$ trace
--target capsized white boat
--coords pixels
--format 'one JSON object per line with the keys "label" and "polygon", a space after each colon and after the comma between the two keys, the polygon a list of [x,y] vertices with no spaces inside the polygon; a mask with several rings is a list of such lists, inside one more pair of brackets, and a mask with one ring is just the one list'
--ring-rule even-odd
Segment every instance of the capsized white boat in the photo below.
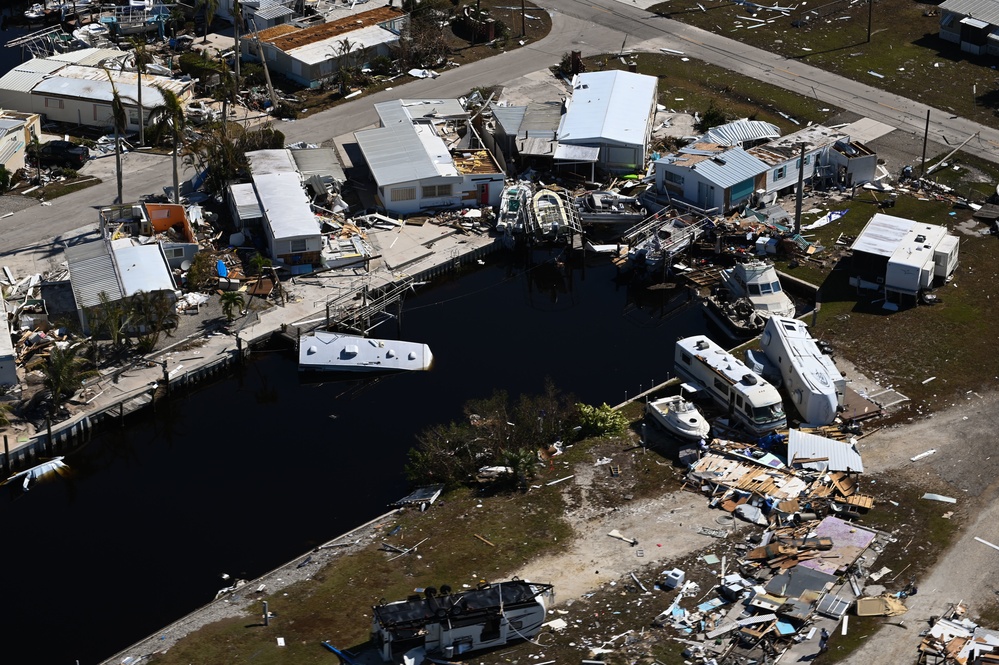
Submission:
{"label": "capsized white boat", "polygon": [[783,385],[803,420],[810,426],[823,426],[832,423],[843,404],[846,381],[830,357],[823,353],[808,331],[807,324],[795,319],[782,317],[770,317],[761,336],[761,345],[768,360],[779,369],[783,379]]}
{"label": "capsized white boat", "polygon": [[1,483],[0,486],[15,482],[18,480],[23,479],[22,489],[28,492],[35,482],[52,474],[63,474],[70,468],[63,462],[64,456],[58,456],[20,472],[14,474]]}
{"label": "capsized white boat", "polygon": [[646,412],[652,418],[653,422],[672,434],[682,439],[697,441],[702,438],[706,438],[710,431],[710,425],[694,404],[688,401],[681,395],[676,395],[663,398],[647,403]]}
{"label": "capsized white boat", "polygon": [[432,367],[433,356],[427,344],[411,342],[370,338],[344,334],[319,331],[302,336],[299,341],[299,371],[356,372],[383,372],[428,370]]}

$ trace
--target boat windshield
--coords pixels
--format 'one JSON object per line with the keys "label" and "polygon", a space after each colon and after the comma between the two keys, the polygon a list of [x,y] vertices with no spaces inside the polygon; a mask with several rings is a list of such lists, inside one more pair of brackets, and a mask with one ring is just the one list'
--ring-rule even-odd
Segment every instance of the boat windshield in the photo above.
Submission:
{"label": "boat windshield", "polygon": [[760,285],[754,283],[750,283],[747,285],[750,296],[760,296],[761,292]]}
{"label": "boat windshield", "polygon": [[776,281],[772,283],[772,288],[774,293],[778,293],[782,291],[779,281]]}
{"label": "boat windshield", "polygon": [[785,416],[782,406],[779,402],[775,404],[758,407],[753,407],[752,412],[752,418],[754,422],[763,424],[780,420]]}

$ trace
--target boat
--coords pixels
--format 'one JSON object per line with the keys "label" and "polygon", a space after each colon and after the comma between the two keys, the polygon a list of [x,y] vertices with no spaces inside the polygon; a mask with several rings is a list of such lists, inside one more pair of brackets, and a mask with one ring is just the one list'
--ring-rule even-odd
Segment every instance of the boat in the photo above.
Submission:
{"label": "boat", "polygon": [[754,436],[764,436],[775,430],[785,428],[787,424],[781,396],[775,387],[754,373],[741,361],[704,335],[696,335],[676,341],[674,365],[677,374],[705,392],[720,408],[724,409],[733,423],[737,423]]}
{"label": "boat", "polygon": [[420,343],[370,338],[331,332],[318,331],[301,337],[299,341],[299,370],[322,372],[384,372],[429,370],[432,366],[433,356],[428,346]]}
{"label": "boat", "polygon": [[75,39],[89,47],[94,47],[107,40],[110,34],[110,29],[101,23],[90,23],[74,30],[72,34]]}
{"label": "boat", "polygon": [[612,191],[599,190],[586,193],[574,199],[574,204],[579,214],[580,220],[585,223],[634,223],[639,222],[647,217],[647,210],[640,206],[637,198],[622,195]]}
{"label": "boat", "polygon": [[800,415],[808,426],[818,427],[832,423],[843,405],[846,381],[829,356],[823,352],[808,331],[808,326],[801,321],[791,318],[772,316],[766,323],[761,339],[761,345],[768,360],[780,370],[785,390]]}
{"label": "boat", "polygon": [[498,233],[519,233],[524,231],[525,207],[531,192],[530,186],[523,182],[519,182],[508,186],[503,190],[495,227]]}
{"label": "boat", "polygon": [[623,234],[622,239],[628,246],[628,264],[634,270],[640,273],[653,275],[662,273],[665,268],[671,265],[676,257],[687,249],[700,237],[714,225],[710,219],[695,220],[690,215],[672,215],[662,211],[653,215]]}
{"label": "boat", "polygon": [[568,217],[562,197],[552,190],[542,189],[534,195],[532,202],[533,221],[535,226],[535,231],[540,239],[553,239],[557,237],[568,228]]}
{"label": "boat", "polygon": [[48,14],[45,6],[40,3],[35,3],[22,13],[27,21],[37,21],[46,19]]}
{"label": "boat", "polygon": [[681,439],[693,441],[697,441],[708,436],[710,429],[710,425],[694,404],[688,401],[680,394],[659,399],[648,403],[646,409],[646,414],[652,417],[653,422],[671,434]]}
{"label": "boat", "polygon": [[721,284],[705,299],[709,312],[736,337],[749,337],[760,333],[770,316],[793,317],[795,313],[795,304],[782,288],[775,268],[767,261],[754,259],[722,271],[720,275]]}
{"label": "boat", "polygon": [[403,657],[408,654],[417,662],[434,657],[450,661],[476,651],[496,648],[517,640],[530,640],[540,632],[545,621],[548,606],[554,597],[552,585],[515,580],[489,584],[483,583],[474,588],[453,592],[446,584],[439,589],[429,587],[405,600],[381,603],[373,607],[371,632],[372,642],[384,662],[403,662]]}
{"label": "boat", "polygon": [[22,488],[25,492],[29,491],[36,482],[53,474],[64,475],[69,468],[63,461],[64,456],[58,456],[49,460],[14,474],[2,482],[0,482],[0,487],[17,481],[23,479]]}

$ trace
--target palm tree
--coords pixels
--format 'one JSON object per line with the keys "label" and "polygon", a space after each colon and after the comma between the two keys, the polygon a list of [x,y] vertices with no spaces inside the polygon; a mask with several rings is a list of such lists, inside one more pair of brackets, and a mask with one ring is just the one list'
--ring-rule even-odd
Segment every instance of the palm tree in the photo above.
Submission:
{"label": "palm tree", "polygon": [[145,48],[145,41],[140,38],[130,40],[134,49],[134,56],[137,75],[137,94],[139,129],[139,146],[145,146],[145,124],[143,120],[142,87],[142,76],[144,71],[147,55]]}
{"label": "palm tree", "polygon": [[173,203],[179,203],[179,177],[178,164],[180,141],[180,134],[186,126],[186,119],[183,107],[178,98],[172,91],[157,85],[157,88],[162,95],[163,103],[150,110],[149,123],[154,126],[157,133],[162,133],[164,128],[169,128],[173,147],[172,154],[173,176]]}
{"label": "palm tree", "polygon": [[210,25],[219,6],[219,0],[197,0],[195,7],[196,10],[201,9],[204,11],[205,23],[203,43],[207,43],[207,36]]}
{"label": "palm tree", "polygon": [[167,295],[166,291],[154,291],[150,292],[138,291],[132,299],[136,323],[143,327],[144,331],[138,342],[140,352],[149,353],[154,349],[160,338],[160,334],[165,332],[168,337],[172,335],[172,331],[178,326],[180,320],[175,307],[175,301]]}
{"label": "palm tree", "polygon": [[88,361],[77,353],[84,347],[81,343],[63,348],[54,346],[42,371],[44,375],[43,384],[50,394],[50,416],[55,417],[61,408],[65,398],[73,394],[82,387],[86,379],[98,375],[95,370],[87,368]]}
{"label": "palm tree", "polygon": [[220,295],[220,301],[223,313],[229,323],[230,323],[236,318],[237,314],[241,314],[245,303],[241,294],[235,291],[227,291]]}
{"label": "palm tree", "polygon": [[107,75],[112,88],[112,122],[114,130],[115,146],[117,190],[117,203],[123,203],[123,188],[121,154],[121,134],[126,131],[128,118],[125,108],[110,71],[105,68],[104,70]]}

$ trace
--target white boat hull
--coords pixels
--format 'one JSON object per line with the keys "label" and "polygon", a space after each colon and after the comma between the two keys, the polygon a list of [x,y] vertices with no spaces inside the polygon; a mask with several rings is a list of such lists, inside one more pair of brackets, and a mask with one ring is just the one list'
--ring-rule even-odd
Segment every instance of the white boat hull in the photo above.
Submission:
{"label": "white boat hull", "polygon": [[647,413],[655,423],[670,433],[679,438],[692,441],[697,441],[708,436],[710,429],[710,425],[696,407],[679,396],[673,396],[650,402],[647,407]]}
{"label": "white boat hull", "polygon": [[300,338],[299,344],[299,370],[310,372],[352,372],[365,373],[430,370],[433,363],[433,355],[428,345],[419,343],[376,339],[336,333],[317,332]]}

